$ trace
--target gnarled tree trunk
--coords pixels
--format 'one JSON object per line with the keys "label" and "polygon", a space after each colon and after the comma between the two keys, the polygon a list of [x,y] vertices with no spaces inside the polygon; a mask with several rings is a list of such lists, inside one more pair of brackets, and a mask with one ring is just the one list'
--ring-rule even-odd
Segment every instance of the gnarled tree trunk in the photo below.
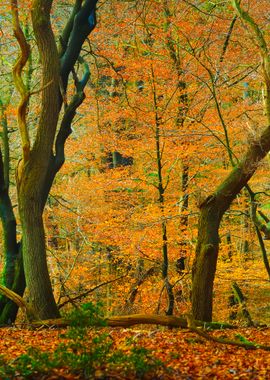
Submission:
{"label": "gnarled tree trunk", "polygon": [[[57,48],[50,21],[50,16],[53,0],[32,0],[31,7],[31,17],[35,40],[38,48],[42,71],[41,109],[35,135],[32,142],[28,131],[27,118],[28,102],[30,94],[22,78],[22,71],[27,62],[30,49],[20,25],[17,0],[10,0],[13,19],[14,33],[20,46],[20,54],[13,69],[14,81],[21,96],[21,100],[18,110],[18,123],[21,137],[22,149],[22,158],[18,164],[16,177],[19,211],[22,229],[23,251],[23,258],[26,281],[29,293],[30,302],[36,317],[40,319],[58,317],[59,313],[54,298],[47,265],[45,235],[42,214],[55,176],[65,161],[64,145],[71,132],[71,124],[78,108],[85,98],[84,89],[89,77],[89,70],[87,65],[79,55],[84,42],[95,26],[95,7],[98,0],[74,1],[73,11],[60,39],[61,45],[60,53]],[[75,91],[70,100],[66,94],[70,72],[76,63],[81,64],[84,69],[83,79],[79,80],[78,76],[74,79]],[[65,105],[61,122],[57,132],[57,127],[63,100]]]}

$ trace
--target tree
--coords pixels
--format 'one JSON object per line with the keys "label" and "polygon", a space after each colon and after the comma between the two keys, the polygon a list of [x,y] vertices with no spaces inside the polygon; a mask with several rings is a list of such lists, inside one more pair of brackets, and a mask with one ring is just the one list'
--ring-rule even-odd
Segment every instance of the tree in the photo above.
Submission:
{"label": "tree", "polygon": [[[2,128],[1,135],[1,141],[3,148],[3,153],[0,147],[0,216],[2,225],[3,247],[3,253],[2,257],[3,261],[3,267],[1,279],[1,284],[10,289],[21,296],[23,295],[25,288],[25,283],[22,259],[21,243],[17,241],[16,218],[14,214],[13,207],[9,192],[10,182],[10,157],[9,146],[8,125],[6,112],[6,108],[9,102],[8,99],[4,105],[4,102],[1,98],[0,102],[1,116],[1,124]],[[3,295],[0,295],[0,324],[4,324],[10,322],[14,322],[16,318],[18,308],[17,305]]]}
{"label": "tree", "polygon": [[[13,90],[12,81],[12,75],[10,71],[12,64],[10,57],[12,51],[14,51],[14,42],[12,36],[8,33],[10,21],[7,15],[9,10],[3,5],[1,8],[1,15],[2,29],[5,34],[6,39],[6,43],[1,45],[1,79],[0,116],[0,137],[0,211],[2,244],[1,249],[2,268],[1,275],[1,285],[10,289],[20,295],[24,295],[25,283],[22,259],[22,252],[20,238],[17,233],[17,224],[14,199],[13,195],[14,191],[12,172],[13,166],[12,160],[14,160],[17,152],[15,145],[12,141],[12,137],[15,133],[9,122],[13,119],[16,112],[12,105],[12,94]],[[17,305],[2,294],[0,296],[0,324],[11,323],[15,321],[18,309]],[[30,66],[26,73],[26,78],[27,86],[30,82],[31,75]],[[27,26],[25,30],[27,35]]]}
{"label": "tree", "polygon": [[212,309],[213,287],[219,248],[219,237],[218,233],[221,220],[225,212],[230,206],[232,202],[242,189],[246,186],[258,167],[260,162],[270,150],[270,70],[269,49],[262,30],[259,25],[249,13],[243,9],[243,7],[238,0],[232,0],[232,4],[241,20],[248,26],[252,33],[262,59],[262,70],[265,87],[264,112],[265,112],[267,128],[255,139],[251,141],[247,151],[243,158],[239,161],[224,181],[217,187],[215,191],[202,202],[200,206],[200,214],[198,230],[198,240],[196,250],[196,258],[193,267],[192,304],[192,309],[194,317],[201,320],[210,321],[212,318]]}
{"label": "tree", "polygon": [[[28,60],[30,52],[30,47],[21,27],[19,17],[19,11],[23,7],[15,0],[10,0],[14,34],[20,47],[20,53],[13,69],[14,83],[20,95],[21,99],[18,109],[18,123],[21,140],[21,151],[22,157],[18,164],[16,177],[19,211],[22,230],[22,242],[23,260],[26,282],[29,292],[29,299],[34,311],[35,318],[48,318],[57,317],[59,313],[54,298],[46,260],[46,250],[44,226],[42,216],[47,199],[55,177],[65,160],[64,145],[71,132],[71,124],[78,108],[85,98],[84,90],[89,77],[89,69],[82,56],[80,56],[83,43],[96,25],[95,12],[97,0],[76,0],[69,19],[60,37],[60,48],[57,48],[55,36],[52,29],[50,17],[53,0],[33,0],[30,7],[31,11],[31,21],[41,64],[41,88],[37,95],[40,95],[41,106],[35,133],[30,133],[27,121],[27,115],[29,111],[29,100],[32,95],[23,81],[23,70]],[[73,77],[74,91],[69,91],[69,77],[72,72]]]}

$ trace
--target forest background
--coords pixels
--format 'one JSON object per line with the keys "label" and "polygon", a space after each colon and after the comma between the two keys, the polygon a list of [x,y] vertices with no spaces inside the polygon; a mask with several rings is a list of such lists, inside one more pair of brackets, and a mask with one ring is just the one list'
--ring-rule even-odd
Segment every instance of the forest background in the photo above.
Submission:
{"label": "forest background", "polygon": [[[71,70],[66,94],[61,93],[63,104],[76,92],[79,77],[89,70],[89,80],[84,85],[85,98],[74,116],[71,134],[65,146],[65,163],[56,177],[44,209],[47,261],[56,304],[62,308],[81,301],[103,301],[107,316],[139,313],[181,315],[190,311],[192,297],[199,298],[194,281],[199,265],[203,213],[235,167],[239,166],[250,145],[255,147],[268,123],[269,87],[265,57],[269,40],[269,6],[267,1],[244,1],[242,6],[248,13],[239,13],[240,2],[200,1],[117,1],[98,2],[96,12],[97,24],[83,45],[77,62]],[[213,299],[213,319],[224,321],[238,317],[243,324],[270,324],[269,285],[270,271],[267,253],[269,242],[269,161],[265,149],[263,160],[256,157],[247,176],[252,178],[247,186],[244,182],[236,193],[230,193],[232,203],[222,211],[215,205],[216,214],[221,214],[218,237],[219,255],[213,294],[208,294],[202,307],[193,307],[193,314],[203,320],[211,320]],[[23,235],[18,206],[21,202],[18,175],[20,167],[21,146],[17,125],[19,97],[12,75],[17,60],[18,46],[14,33],[14,7],[7,3],[1,6],[1,139],[2,190],[8,191],[17,224],[17,242]],[[26,87],[31,95],[27,107],[27,126],[30,139],[35,138],[39,116],[42,112],[42,94],[51,82],[41,84],[40,66],[42,62],[37,50],[36,37],[29,22],[31,2],[21,1],[19,5],[20,24],[31,50],[22,77]],[[73,2],[54,1],[51,13],[54,35],[60,35],[73,7]],[[244,293],[251,316],[248,320],[238,311],[239,305],[231,302],[231,292],[240,287]],[[2,252],[5,252],[5,212],[1,209],[3,231]],[[5,259],[3,254],[3,285],[7,285]],[[211,286],[211,279],[202,280],[201,289]],[[216,265],[214,261],[210,266],[210,277],[215,275]],[[209,235],[216,236],[210,225]],[[251,23],[245,15],[252,15]],[[24,297],[28,297],[29,285]]]}

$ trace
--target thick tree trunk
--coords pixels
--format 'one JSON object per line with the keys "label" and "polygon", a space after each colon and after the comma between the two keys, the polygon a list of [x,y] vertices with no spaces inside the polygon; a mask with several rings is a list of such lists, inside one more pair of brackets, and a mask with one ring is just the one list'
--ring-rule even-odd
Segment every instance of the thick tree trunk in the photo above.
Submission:
{"label": "thick tree trunk", "polygon": [[37,198],[29,196],[28,192],[24,193],[22,190],[19,197],[19,208],[22,227],[23,251],[23,258],[26,283],[28,289],[30,302],[36,316],[41,319],[54,318],[60,316],[54,298],[47,265],[46,254],[45,235],[42,214],[43,208],[40,201]]}
{"label": "thick tree trunk", "polygon": [[[59,55],[50,19],[53,0],[32,0],[31,5],[31,19],[42,70],[41,105],[39,119],[33,140],[29,132],[27,122],[28,105],[30,96],[28,86],[23,83],[23,70],[29,57],[30,48],[20,25],[18,0],[11,0],[11,7],[14,34],[20,47],[18,58],[13,68],[14,82],[22,98],[18,110],[18,124],[20,132],[22,145],[22,157],[17,168],[16,178],[20,219],[22,227],[23,245],[23,259],[27,286],[29,289],[30,301],[35,312],[36,318],[54,318],[60,316],[54,298],[46,261],[46,255],[45,236],[42,216],[49,192],[56,174],[64,162],[64,145],[66,140],[71,132],[71,124],[77,109],[86,97],[83,92],[89,78],[89,68],[83,59],[79,57],[82,46],[88,36],[95,26],[95,9],[97,0],[81,1],[76,1],[71,16],[68,21],[61,37],[61,51]],[[77,77],[74,81],[76,90],[70,101],[66,95],[69,75],[77,61],[84,66],[84,74],[80,81]],[[63,101],[66,101],[62,121],[57,132],[58,121]]]}
{"label": "thick tree trunk", "polygon": [[197,320],[199,315],[202,321],[211,321],[212,317],[212,300],[213,288],[219,245],[219,240],[218,231],[222,213],[218,210],[219,206],[214,198],[212,201],[201,206],[201,212],[199,224],[199,232],[196,250],[196,259],[193,266],[192,304],[192,309],[193,315]]}
{"label": "thick tree trunk", "polygon": [[[22,229],[23,253],[24,270],[31,304],[37,318],[56,318],[59,314],[54,298],[47,265],[46,256],[45,236],[42,215],[49,190],[46,180],[50,168],[50,164],[60,109],[59,89],[60,77],[60,62],[57,48],[50,21],[50,16],[52,0],[35,0],[32,2],[31,15],[32,23],[40,58],[42,69],[42,83],[41,112],[34,142],[32,148],[26,121],[26,115],[21,113],[21,107],[19,107],[18,113],[22,142],[22,153],[23,157],[18,166],[16,175],[19,211]],[[22,50],[21,42],[25,39],[21,30],[19,41]],[[23,90],[24,106],[28,94]],[[22,81],[20,72],[19,78],[15,76],[15,81]],[[15,32],[20,29],[18,24]],[[16,65],[14,69],[16,75]]]}

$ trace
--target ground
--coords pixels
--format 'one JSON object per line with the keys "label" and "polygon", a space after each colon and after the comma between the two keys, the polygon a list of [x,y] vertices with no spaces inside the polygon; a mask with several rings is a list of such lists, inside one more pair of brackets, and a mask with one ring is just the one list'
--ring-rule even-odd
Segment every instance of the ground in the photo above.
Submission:
{"label": "ground", "polygon": [[[132,347],[144,347],[150,351],[151,355],[161,360],[163,365],[156,369],[155,373],[140,375],[131,372],[127,374],[123,373],[123,368],[119,368],[115,365],[100,365],[97,360],[91,379],[108,380],[140,379],[175,380],[241,379],[246,380],[270,380],[270,351],[259,349],[253,350],[222,344],[207,340],[188,329],[169,329],[165,327],[153,326],[149,327],[140,325],[129,329],[115,328],[88,329],[82,341],[86,346],[90,347],[94,337],[107,333],[112,344],[112,352],[119,350],[128,355]],[[270,345],[270,300],[269,281],[266,271],[260,258],[245,260],[236,256],[233,261],[219,260],[214,292],[214,320],[230,322],[238,326],[237,329],[213,331],[208,333],[214,336],[232,340],[246,340],[264,345]],[[0,353],[7,363],[13,364],[19,356],[27,352],[28,348],[35,347],[45,352],[53,352],[61,342],[68,342],[63,336],[65,329],[31,329],[30,326],[21,324],[23,318],[19,317],[18,324],[12,327],[0,328]],[[245,327],[246,322],[239,312],[236,320],[230,321],[228,316],[232,310],[228,307],[228,300],[231,293],[231,285],[234,280],[241,288],[246,298],[246,305],[254,322],[257,327]],[[50,370],[45,374],[28,377],[30,379],[47,380],[64,379],[85,379],[80,371],[75,374],[68,368],[63,365],[60,369]],[[183,306],[183,310],[176,309],[176,314],[187,311],[191,305],[187,302]],[[15,379],[22,380],[27,379],[17,374]],[[13,377],[4,377],[0,376],[0,380],[9,380]],[[141,360],[140,356],[134,360]]]}
{"label": "ground", "polygon": [[[166,380],[181,379],[189,380],[198,379],[246,379],[266,380],[270,379],[270,353],[261,349],[250,350],[208,341],[187,330],[179,329],[169,329],[161,327],[147,329],[143,328],[122,329],[118,328],[103,328],[99,330],[88,330],[89,337],[84,342],[91,344],[93,334],[109,333],[110,337],[113,341],[113,350],[120,349],[128,353],[131,343],[139,347],[146,347],[156,357],[162,360],[165,366],[160,368],[155,374],[143,377],[137,377],[131,374],[126,375],[116,368],[97,367],[93,379],[130,379],[134,378],[149,379],[162,379]],[[48,329],[34,330],[26,328],[13,327],[0,329],[0,352],[11,362],[21,354],[26,352],[28,347],[37,347],[44,351],[53,351],[63,339],[61,336],[65,330]],[[235,330],[228,330],[212,332],[213,335],[235,339],[236,335],[243,337],[251,341],[262,344],[270,344],[270,328],[259,329],[249,328],[243,328]],[[30,378],[45,379],[81,379],[80,375],[72,374],[66,367],[41,376]],[[18,375],[17,379],[25,379]]]}

